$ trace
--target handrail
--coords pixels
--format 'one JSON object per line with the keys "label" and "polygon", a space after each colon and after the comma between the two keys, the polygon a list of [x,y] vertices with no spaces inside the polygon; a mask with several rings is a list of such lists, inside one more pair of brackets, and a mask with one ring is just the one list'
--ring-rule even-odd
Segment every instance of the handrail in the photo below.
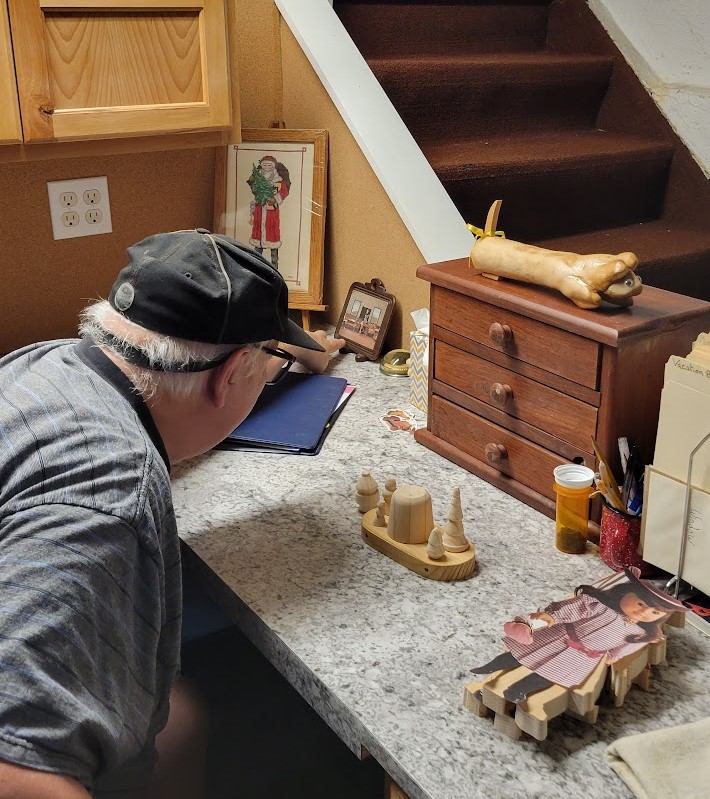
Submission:
{"label": "handrail", "polygon": [[329,0],[275,0],[276,5],[385,190],[427,263],[433,263],[468,256],[474,241],[461,215],[334,11]]}

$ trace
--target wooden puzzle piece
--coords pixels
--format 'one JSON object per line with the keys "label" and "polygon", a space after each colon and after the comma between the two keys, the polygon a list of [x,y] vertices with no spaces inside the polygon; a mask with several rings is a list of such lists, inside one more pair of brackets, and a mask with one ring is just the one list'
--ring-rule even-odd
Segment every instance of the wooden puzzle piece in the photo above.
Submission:
{"label": "wooden puzzle piece", "polygon": [[[599,708],[598,701],[605,686],[615,708],[622,706],[632,684],[648,691],[651,678],[651,666],[665,661],[667,638],[648,644],[627,656],[609,664],[604,659],[600,660],[595,669],[580,686],[569,688],[556,684],[530,695],[515,705],[504,697],[505,690],[529,675],[531,671],[523,666],[495,671],[480,681],[467,683],[464,693],[464,705],[481,719],[494,713],[494,728],[517,741],[523,732],[539,741],[547,737],[549,721],[563,714],[592,724],[597,721]],[[685,614],[679,613],[671,617],[676,624]]]}

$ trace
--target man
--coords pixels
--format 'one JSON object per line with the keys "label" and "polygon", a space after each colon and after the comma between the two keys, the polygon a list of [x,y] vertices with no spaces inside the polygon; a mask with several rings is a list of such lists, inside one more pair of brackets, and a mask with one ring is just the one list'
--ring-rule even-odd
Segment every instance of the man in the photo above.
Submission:
{"label": "man", "polygon": [[266,382],[278,380],[296,357],[319,372],[342,342],[319,335],[320,344],[287,318],[287,288],[279,272],[252,250],[224,236],[197,230],[154,235],[128,249],[129,259],[106,300],[83,311],[80,340],[46,342],[24,348],[0,360],[0,774],[0,799],[85,799],[89,797],[201,797],[199,771],[205,752],[205,721],[193,696],[178,677],[181,611],[180,551],[169,483],[170,464],[211,449],[247,416]]}

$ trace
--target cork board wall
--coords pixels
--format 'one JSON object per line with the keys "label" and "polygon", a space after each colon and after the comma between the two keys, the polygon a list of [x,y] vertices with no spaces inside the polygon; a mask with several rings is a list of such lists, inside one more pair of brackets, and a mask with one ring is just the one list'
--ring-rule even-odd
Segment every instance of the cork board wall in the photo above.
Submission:
{"label": "cork board wall", "polygon": [[[35,341],[76,335],[77,313],[91,300],[106,296],[118,271],[126,262],[125,247],[155,232],[210,225],[212,216],[214,167],[214,148],[0,164],[0,194],[2,201],[0,220],[0,299],[2,306],[0,329],[0,354]],[[54,241],[48,207],[47,181],[106,175],[108,180],[113,230],[110,234]]]}

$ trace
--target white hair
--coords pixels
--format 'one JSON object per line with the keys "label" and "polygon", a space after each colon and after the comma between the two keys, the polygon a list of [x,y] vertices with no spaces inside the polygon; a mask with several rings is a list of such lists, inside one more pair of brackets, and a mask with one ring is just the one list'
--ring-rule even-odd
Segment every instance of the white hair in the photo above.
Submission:
{"label": "white hair", "polygon": [[[120,314],[105,299],[85,307],[80,315],[79,335],[83,338],[91,338],[94,343],[119,358],[136,389],[144,398],[149,399],[161,391],[176,399],[188,399],[200,390],[208,379],[209,370],[198,372],[177,372],[172,370],[194,364],[206,363],[227,353],[239,349],[239,345],[201,343],[156,333],[128,320]],[[253,374],[263,361],[261,348],[265,341],[244,345],[250,349],[247,375]],[[149,369],[127,362],[124,347],[138,350],[155,369]]]}

